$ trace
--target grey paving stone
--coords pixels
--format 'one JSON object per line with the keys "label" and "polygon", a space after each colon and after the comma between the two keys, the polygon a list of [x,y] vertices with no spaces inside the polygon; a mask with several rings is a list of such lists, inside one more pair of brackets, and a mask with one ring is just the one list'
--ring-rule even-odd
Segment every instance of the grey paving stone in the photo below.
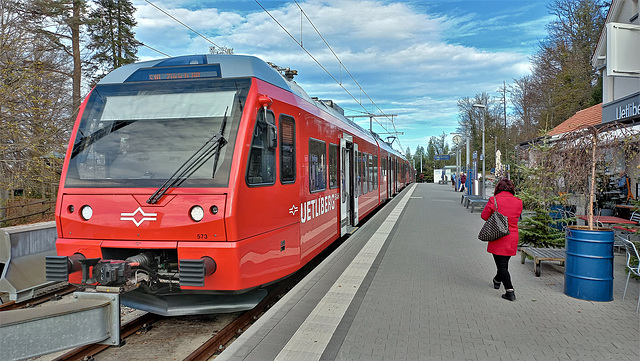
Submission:
{"label": "grey paving stone", "polygon": [[[623,254],[617,254],[614,263],[614,300],[610,302],[594,302],[575,299],[564,295],[564,269],[559,264],[544,263],[541,277],[535,277],[531,260],[521,264],[519,255],[512,258],[509,266],[517,297],[516,303],[501,299],[504,290],[493,290],[491,279],[496,272],[492,257],[486,251],[486,245],[475,238],[483,223],[479,212],[471,213],[460,204],[460,193],[434,184],[417,184],[412,196],[324,352],[322,360],[579,360],[640,360],[640,319],[635,310],[640,283],[631,280],[625,301],[621,300],[626,279]],[[344,267],[386,216],[396,199],[354,235],[352,244],[344,245],[341,254],[323,266],[299,290],[300,294],[289,296],[273,313],[275,321],[260,321],[253,327],[267,327],[266,335],[248,330],[237,342],[238,355],[234,353],[234,345],[223,353],[218,359],[269,360],[284,346],[279,338],[268,334],[291,335],[341,272],[338,268]]]}

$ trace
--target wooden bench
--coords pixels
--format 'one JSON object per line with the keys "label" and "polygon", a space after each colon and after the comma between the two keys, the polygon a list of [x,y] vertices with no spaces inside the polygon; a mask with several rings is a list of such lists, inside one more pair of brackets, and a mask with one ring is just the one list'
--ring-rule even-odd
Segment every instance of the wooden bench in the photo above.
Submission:
{"label": "wooden bench", "polygon": [[524,264],[525,262],[526,255],[533,257],[534,261],[534,271],[536,276],[540,278],[541,270],[540,262],[545,261],[559,261],[564,267],[565,257],[565,249],[547,248],[526,247],[522,247],[518,249],[521,253],[521,263]]}
{"label": "wooden bench", "polygon": [[488,200],[486,199],[469,199],[467,204],[467,208],[469,208],[470,205],[471,207],[471,213],[473,213],[475,209],[476,206],[480,206],[482,209],[488,202]]}

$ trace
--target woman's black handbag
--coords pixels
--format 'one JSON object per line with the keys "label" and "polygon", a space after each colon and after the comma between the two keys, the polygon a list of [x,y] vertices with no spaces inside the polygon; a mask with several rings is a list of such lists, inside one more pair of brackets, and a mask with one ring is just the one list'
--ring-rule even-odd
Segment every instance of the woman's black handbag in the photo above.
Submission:
{"label": "woman's black handbag", "polygon": [[479,240],[487,242],[494,241],[505,236],[510,234],[508,223],[508,219],[509,218],[498,212],[498,209],[496,197],[494,195],[494,204],[496,209],[491,215],[485,223],[480,231],[478,235]]}

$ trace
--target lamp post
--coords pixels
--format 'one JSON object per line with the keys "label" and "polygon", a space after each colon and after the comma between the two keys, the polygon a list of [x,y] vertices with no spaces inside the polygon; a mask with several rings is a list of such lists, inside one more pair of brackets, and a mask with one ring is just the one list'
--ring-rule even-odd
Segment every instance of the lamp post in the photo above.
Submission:
{"label": "lamp post", "polygon": [[462,140],[461,135],[457,133],[449,133],[453,136],[452,140],[456,147],[456,177],[459,177],[461,170],[461,163],[460,148],[460,144]]}
{"label": "lamp post", "polygon": [[486,106],[482,104],[473,104],[473,107],[476,108],[482,109],[482,172],[483,176],[482,181],[482,195],[483,199],[486,198],[486,183],[485,160],[485,130]]}
{"label": "lamp post", "polygon": [[[466,143],[465,172],[467,175],[467,180],[470,184],[471,183],[470,170],[470,138],[468,134],[465,137]],[[467,187],[466,182],[465,183],[465,189],[467,194],[471,196],[471,188],[473,187]]]}

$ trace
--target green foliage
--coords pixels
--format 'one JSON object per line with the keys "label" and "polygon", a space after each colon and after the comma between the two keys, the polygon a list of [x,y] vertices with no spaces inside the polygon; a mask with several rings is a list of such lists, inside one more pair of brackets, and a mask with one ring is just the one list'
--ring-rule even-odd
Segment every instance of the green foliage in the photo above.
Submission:
{"label": "green foliage", "polygon": [[529,152],[530,156],[534,159],[527,164],[517,165],[515,171],[518,182],[515,184],[517,189],[518,195],[523,201],[525,209],[533,210],[542,209],[550,210],[552,205],[564,205],[566,200],[562,193],[557,181],[557,170],[553,160],[552,147],[548,142],[543,140],[542,142],[531,145]]}
{"label": "green foliage", "polygon": [[92,80],[94,84],[111,71],[123,65],[132,63],[137,60],[137,48],[141,43],[135,39],[135,34],[133,30],[137,23],[134,16],[135,8],[129,0],[93,0],[96,6],[89,15],[88,28],[89,42],[86,48],[92,51],[90,72],[94,75]]}
{"label": "green foliage", "polygon": [[565,239],[565,234],[562,230],[561,223],[567,220],[559,219],[554,220],[547,209],[543,208],[537,208],[534,215],[530,217],[526,217],[521,220],[519,224],[519,243],[537,247],[550,247],[559,248],[564,247]]}
{"label": "green foliage", "polygon": [[[564,247],[564,234],[562,227],[567,221],[556,209],[564,209],[566,199],[560,191],[556,181],[555,169],[552,157],[551,146],[544,141],[533,146],[528,152],[535,154],[535,162],[517,166],[514,179],[518,197],[522,199],[524,208],[534,212],[533,216],[523,218],[519,226],[520,243],[540,247]],[[557,217],[551,217],[553,212]]]}

